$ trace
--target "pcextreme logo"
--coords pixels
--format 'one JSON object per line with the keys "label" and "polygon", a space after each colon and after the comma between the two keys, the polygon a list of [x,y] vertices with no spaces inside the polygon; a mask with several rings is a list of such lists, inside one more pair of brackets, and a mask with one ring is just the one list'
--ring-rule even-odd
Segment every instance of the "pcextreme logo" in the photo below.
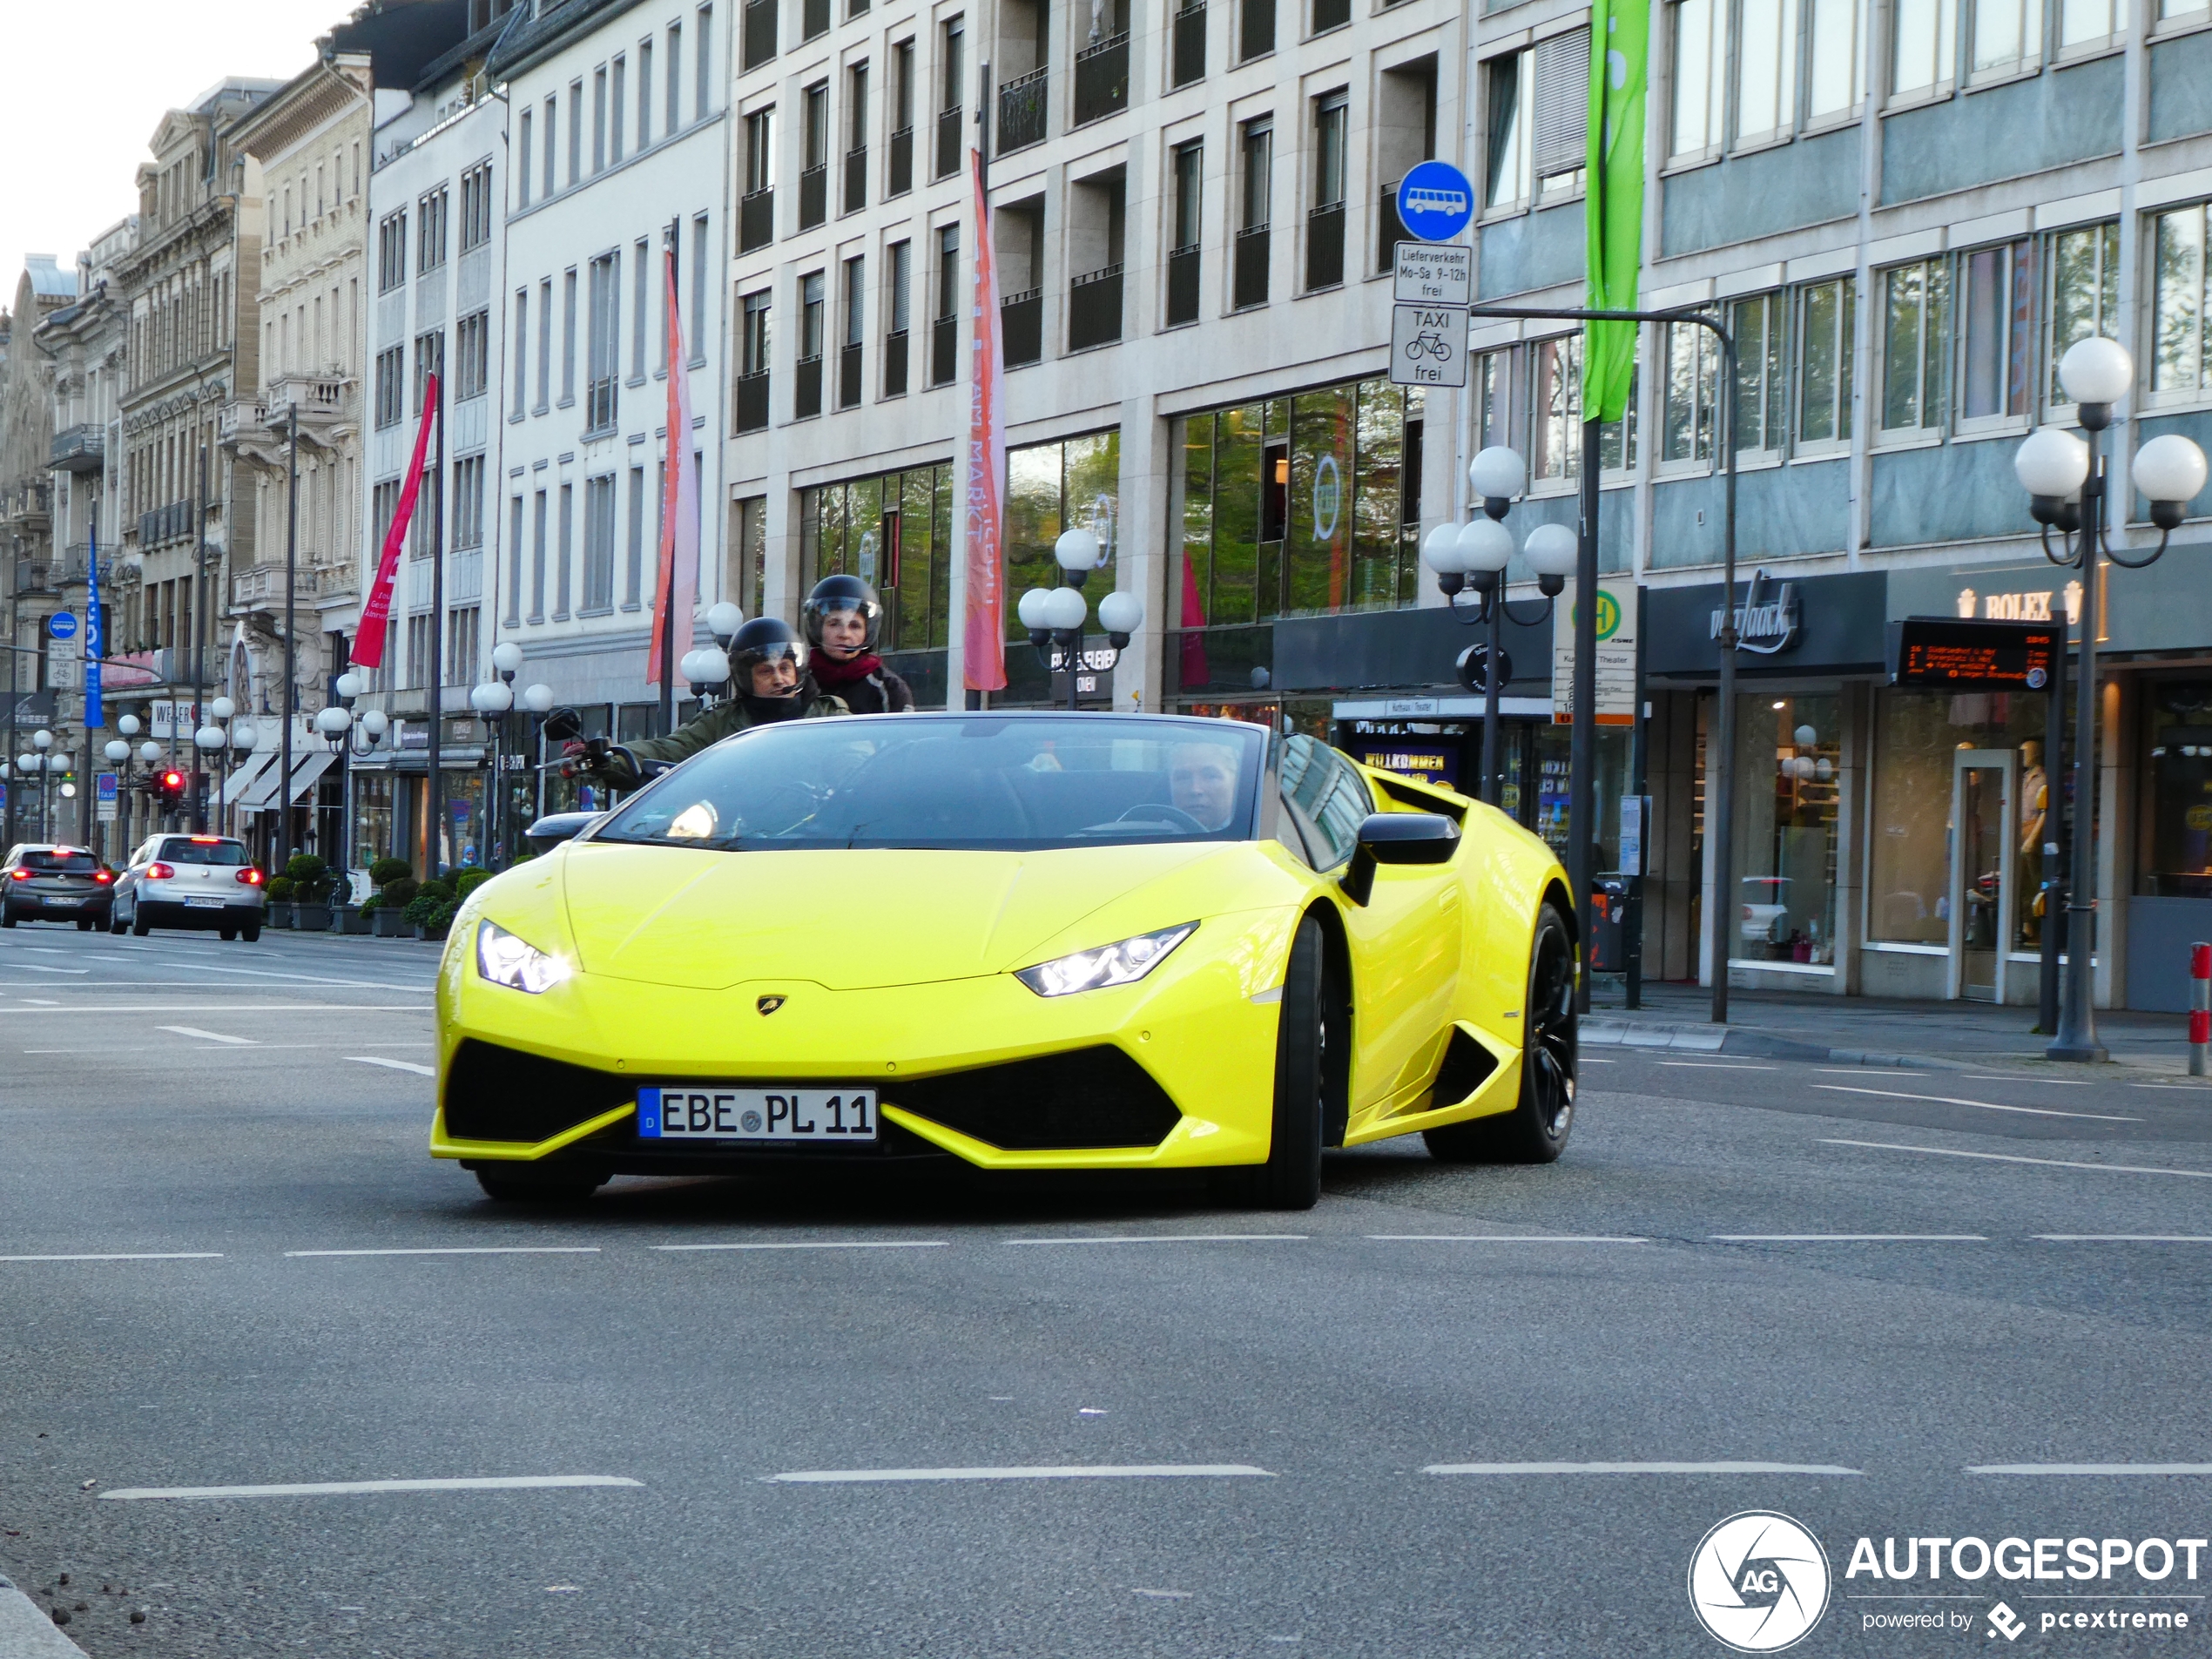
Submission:
{"label": "pcextreme logo", "polygon": [[1689,1573],[1689,1595],[1698,1621],[1720,1643],[1742,1653],[1767,1654],[1787,1649],[1807,1635],[1819,1622],[1830,1600],[1831,1570],[1824,1549],[1811,1532],[1791,1518],[1775,1512],[1746,1511],[1723,1520],[1706,1534],[1693,1554]]}

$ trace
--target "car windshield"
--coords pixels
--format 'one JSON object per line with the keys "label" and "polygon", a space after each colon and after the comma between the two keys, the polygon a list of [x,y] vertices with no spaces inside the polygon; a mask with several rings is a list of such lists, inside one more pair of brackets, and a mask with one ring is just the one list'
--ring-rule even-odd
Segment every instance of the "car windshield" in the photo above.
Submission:
{"label": "car windshield", "polygon": [[33,852],[24,853],[21,862],[24,868],[41,873],[75,874],[92,874],[99,868],[98,860],[89,852]]}
{"label": "car windshield", "polygon": [[171,863],[232,867],[244,867],[248,861],[245,847],[239,842],[214,839],[173,837],[165,841],[158,858]]}
{"label": "car windshield", "polygon": [[1018,850],[1135,843],[1249,840],[1266,738],[1264,729],[1238,722],[1092,714],[1061,716],[1022,714],[805,721],[755,729],[709,751],[623,806],[588,840],[736,849],[871,847]]}

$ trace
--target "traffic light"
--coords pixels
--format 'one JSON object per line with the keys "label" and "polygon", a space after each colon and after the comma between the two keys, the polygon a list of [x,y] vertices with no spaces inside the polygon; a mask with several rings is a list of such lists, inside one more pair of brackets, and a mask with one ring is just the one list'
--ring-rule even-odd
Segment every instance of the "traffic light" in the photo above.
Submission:
{"label": "traffic light", "polygon": [[155,794],[164,810],[174,810],[181,805],[190,785],[187,774],[171,767],[155,775]]}

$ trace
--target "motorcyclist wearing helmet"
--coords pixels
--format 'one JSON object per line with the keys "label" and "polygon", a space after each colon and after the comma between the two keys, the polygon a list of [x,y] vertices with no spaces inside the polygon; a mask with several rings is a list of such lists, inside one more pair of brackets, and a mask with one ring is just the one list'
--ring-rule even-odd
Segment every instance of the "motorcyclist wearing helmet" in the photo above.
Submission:
{"label": "motorcyclist wearing helmet", "polygon": [[854,575],[832,575],[817,583],[802,608],[802,625],[810,648],[809,666],[821,689],[841,698],[854,714],[907,711],[915,707],[914,694],[905,680],[884,666],[875,650],[880,632],[881,606],[871,586]]}
{"label": "motorcyclist wearing helmet", "polygon": [[613,788],[633,789],[643,780],[647,768],[640,763],[676,764],[733,734],[753,726],[791,719],[843,715],[853,711],[841,698],[825,693],[806,670],[801,648],[790,626],[776,617],[758,617],[744,624],[732,638],[729,652],[733,694],[665,737],[611,745],[594,756],[582,742],[570,742],[563,750]]}

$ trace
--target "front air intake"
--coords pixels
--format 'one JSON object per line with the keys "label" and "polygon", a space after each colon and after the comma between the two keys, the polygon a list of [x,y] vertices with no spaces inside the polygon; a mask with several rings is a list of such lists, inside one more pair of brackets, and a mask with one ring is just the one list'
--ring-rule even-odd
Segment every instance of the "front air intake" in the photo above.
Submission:
{"label": "front air intake", "polygon": [[447,1135],[453,1139],[537,1143],[634,1100],[637,1084],[629,1078],[467,1038],[460,1045],[448,1070],[443,1097]]}
{"label": "front air intake", "polygon": [[1182,1116],[1168,1094],[1137,1062],[1116,1047],[1101,1046],[902,1083],[884,1094],[886,1102],[1001,1150],[1033,1150],[1149,1147],[1159,1145]]}

